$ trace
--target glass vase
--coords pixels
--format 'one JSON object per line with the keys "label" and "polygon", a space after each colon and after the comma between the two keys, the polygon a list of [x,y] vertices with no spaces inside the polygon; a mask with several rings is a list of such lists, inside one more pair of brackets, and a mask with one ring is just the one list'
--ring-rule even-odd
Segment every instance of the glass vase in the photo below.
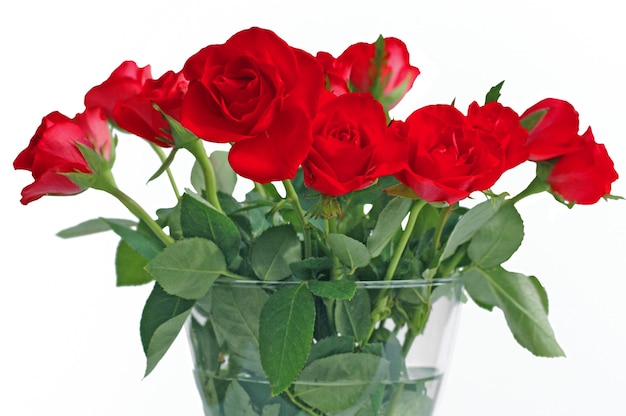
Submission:
{"label": "glass vase", "polygon": [[262,367],[259,349],[259,319],[264,304],[274,292],[299,282],[217,281],[206,296],[196,304],[187,326],[197,384],[207,416],[238,416],[242,415],[275,416],[429,416],[433,414],[453,346],[460,308],[462,285],[460,277],[430,280],[404,280],[357,282],[357,291],[349,301],[314,297],[316,313],[312,344],[307,361],[299,375],[287,390],[274,396]]}

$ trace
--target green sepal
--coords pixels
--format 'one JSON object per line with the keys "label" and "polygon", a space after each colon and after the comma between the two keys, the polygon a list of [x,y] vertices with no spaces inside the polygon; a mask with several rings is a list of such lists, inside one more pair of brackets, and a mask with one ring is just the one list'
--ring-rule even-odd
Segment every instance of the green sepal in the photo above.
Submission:
{"label": "green sepal", "polygon": [[497,102],[500,96],[501,96],[500,92],[503,85],[505,81],[503,80],[498,84],[492,87],[486,95],[485,100],[485,104],[492,102]]}
{"label": "green sepal", "polygon": [[520,120],[520,125],[528,131],[531,132],[535,127],[543,118],[547,114],[548,110],[546,109],[542,109],[532,113]]}

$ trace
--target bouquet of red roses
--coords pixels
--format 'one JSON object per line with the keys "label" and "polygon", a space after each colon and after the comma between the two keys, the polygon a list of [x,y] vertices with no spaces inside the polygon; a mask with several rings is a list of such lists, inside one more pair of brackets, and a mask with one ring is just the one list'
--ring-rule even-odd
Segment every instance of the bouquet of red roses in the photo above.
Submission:
{"label": "bouquet of red roses", "polygon": [[[110,193],[127,207],[136,220],[97,218],[60,233],[64,237],[111,230],[120,236],[116,264],[118,285],[154,284],[141,319],[141,336],[148,363],[146,375],[155,367],[186,322],[192,320],[192,342],[212,351],[199,358],[199,375],[209,414],[297,415],[355,415],[404,414],[397,400],[410,390],[405,356],[426,325],[435,300],[443,294],[433,289],[384,288],[365,293],[361,282],[438,282],[457,275],[470,298],[485,309],[501,308],[517,342],[538,356],[562,356],[547,318],[547,294],[536,278],[509,271],[502,266],[521,245],[524,224],[514,204],[527,196],[547,191],[563,205],[592,204],[611,197],[611,185],[618,177],[604,145],[597,143],[590,128],[580,134],[577,111],[566,101],[548,97],[520,113],[498,102],[503,82],[490,89],[484,101],[459,110],[454,104],[434,104],[417,109],[404,119],[393,118],[392,111],[420,75],[401,40],[381,37],[374,43],[355,43],[336,58],[324,51],[314,55],[291,46],[268,29],[252,28],[235,34],[223,44],[209,45],[187,59],[182,69],[153,78],[149,66],[141,68],[131,61],[123,62],[108,79],[85,93],[85,111],[71,118],[55,111],[45,116],[27,148],[18,155],[13,167],[31,171],[35,181],[22,190],[23,205],[46,195],[73,195],[91,188]],[[116,185],[113,175],[117,132],[144,138],[162,162],[150,181],[168,175],[178,202],[151,215]],[[303,379],[323,381],[342,361],[373,370],[335,396],[301,387]],[[524,163],[536,163],[536,177],[517,196],[489,191],[504,173]],[[194,189],[180,193],[169,167],[179,150],[189,151],[195,159],[190,179]],[[253,297],[236,296],[238,281],[264,283]],[[248,178],[251,189],[241,201],[234,196],[237,178]],[[267,381],[268,391],[262,394],[234,376]],[[486,200],[470,208],[461,204],[479,191]],[[226,147],[208,154],[205,145],[208,141]],[[430,415],[430,406],[420,397],[421,415]],[[241,351],[241,344],[258,346],[256,352]],[[434,399],[422,384],[418,393]]]}

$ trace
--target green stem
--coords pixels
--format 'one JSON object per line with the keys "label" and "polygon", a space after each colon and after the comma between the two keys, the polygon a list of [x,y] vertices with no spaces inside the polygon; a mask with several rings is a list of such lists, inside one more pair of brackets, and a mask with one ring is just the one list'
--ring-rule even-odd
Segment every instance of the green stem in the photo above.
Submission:
{"label": "green stem", "polygon": [[205,191],[208,202],[212,204],[218,212],[223,212],[217,196],[217,185],[215,173],[211,162],[201,141],[199,139],[187,144],[186,149],[190,151],[200,165],[203,173],[205,184]]}
{"label": "green stem", "polygon": [[[332,256],[333,264],[331,271],[331,280],[340,280],[342,276],[341,269],[341,264],[338,258],[334,255]],[[328,234],[333,233],[337,233],[338,229],[337,224],[337,218],[333,216],[333,217],[329,218],[325,220],[326,230],[326,236],[328,239]]]}
{"label": "green stem", "polygon": [[261,184],[257,182],[254,182],[254,186],[256,191],[264,198],[267,198],[267,193]]}
{"label": "green stem", "polygon": [[157,237],[166,245],[170,245],[174,243],[174,239],[165,233],[163,230],[145,210],[135,201],[119,189],[116,184],[110,171],[100,174],[98,181],[93,186],[94,189],[98,189],[106,192],[117,198],[128,210],[140,220],[144,222]]}
{"label": "green stem", "polygon": [[[384,278],[384,281],[392,280],[398,265],[410,238],[415,226],[417,218],[422,208],[426,205],[426,201],[419,199],[412,204],[407,224],[397,245]],[[372,323],[366,340],[370,339],[375,329],[375,325],[385,317],[388,306],[388,294],[389,290],[386,288],[380,291],[376,301],[375,306],[371,313]]]}
{"label": "green stem", "polygon": [[394,253],[384,278],[385,282],[392,279],[413,231],[418,215],[422,208],[426,205],[426,201],[418,199],[413,204],[410,210],[409,219],[396,248],[395,247]]}
{"label": "green stem", "polygon": [[522,199],[528,196],[546,191],[549,191],[550,187],[545,181],[537,177],[536,176],[527,187],[517,195],[507,201],[507,203],[514,204],[518,202]]}
{"label": "green stem", "polygon": [[314,408],[310,407],[303,403],[288,390],[286,390],[285,393],[289,398],[293,404],[308,414],[314,416],[319,416],[320,414]]}
{"label": "green stem", "polygon": [[298,195],[291,181],[292,180],[284,180],[283,182],[284,188],[285,186],[286,195],[295,210],[298,221],[303,231],[304,241],[304,246],[305,252],[304,257],[307,258],[311,257],[312,249],[311,232],[310,225],[306,219],[305,213],[300,203]]}
{"label": "green stem", "polygon": [[[176,196],[177,200],[180,199],[180,193],[176,184],[175,179],[169,167],[166,170],[167,175],[170,183]],[[161,147],[151,142],[149,142],[150,145],[157,154],[163,164],[167,158]]]}

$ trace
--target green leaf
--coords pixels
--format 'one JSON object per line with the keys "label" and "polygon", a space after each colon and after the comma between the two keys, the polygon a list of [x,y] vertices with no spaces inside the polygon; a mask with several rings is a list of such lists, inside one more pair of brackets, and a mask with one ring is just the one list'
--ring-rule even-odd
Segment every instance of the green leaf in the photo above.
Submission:
{"label": "green leaf", "polygon": [[196,369],[210,373],[202,376],[208,376],[217,375],[220,367],[220,356],[221,352],[219,348],[215,334],[211,326],[211,323],[207,321],[204,326],[196,319],[193,316],[190,320],[189,337],[189,342],[193,349],[193,356]]}
{"label": "green leaf", "polygon": [[147,300],[143,310],[140,325],[140,332],[142,343],[147,360],[145,376],[152,372],[178,335],[191,311],[195,302],[167,294],[158,284],[155,284],[153,289]]}
{"label": "green leaf", "polygon": [[320,340],[312,346],[306,366],[316,360],[333,355],[354,352],[355,346],[355,342],[354,338],[347,336],[340,336],[332,335],[334,336],[329,336]]}
{"label": "green leaf", "polygon": [[151,259],[161,252],[164,246],[163,243],[150,232],[146,232],[138,227],[137,231],[115,221],[110,221],[104,218],[104,220],[114,232],[134,250],[147,259]]}
{"label": "green leaf", "polygon": [[250,262],[253,270],[259,279],[275,281],[284,279],[291,275],[289,264],[301,260],[301,243],[294,228],[290,225],[283,225],[269,228],[260,235],[255,242],[252,249]]}
{"label": "green leaf", "polygon": [[135,227],[138,224],[134,221],[122,219],[110,219],[99,218],[93,219],[81,223],[77,225],[58,232],[56,236],[63,238],[72,238],[103,232],[111,230],[110,223],[114,223],[127,228]]}
{"label": "green leaf", "polygon": [[336,256],[341,262],[352,270],[361,267],[367,266],[369,263],[371,258],[370,253],[364,244],[343,234],[331,233],[328,236],[329,245],[334,256]]}
{"label": "green leaf", "polygon": [[363,289],[359,289],[351,300],[337,300],[335,304],[335,323],[337,328],[337,332],[344,336],[352,336],[359,342],[364,341],[369,334],[371,323],[371,312],[370,299],[367,291]]}
{"label": "green leaf", "polygon": [[298,279],[303,280],[312,280],[320,278],[320,276],[330,276],[330,271],[333,265],[332,259],[328,257],[310,257],[300,261],[290,263],[290,269],[293,276]]}
{"label": "green leaf", "polygon": [[229,414],[240,416],[258,416],[258,413],[253,409],[250,397],[237,381],[233,381],[226,391],[224,402],[224,408],[228,410]]}
{"label": "green leaf", "polygon": [[377,257],[389,243],[393,237],[401,228],[401,224],[403,220],[408,214],[413,201],[406,198],[394,198],[384,207],[379,216],[373,231],[367,242],[367,247],[370,253],[373,258]]}
{"label": "green leaf", "polygon": [[198,196],[190,193],[185,193],[181,199],[181,209],[180,220],[183,234],[186,238],[195,237],[200,237],[214,242],[220,249],[229,265],[238,255],[241,242],[241,235],[235,223],[228,217],[214,209],[209,203]]}
{"label": "green leaf", "polygon": [[[472,267],[464,273],[466,280],[466,290],[472,298],[476,297],[481,303],[492,302],[503,311],[508,325],[518,343],[529,350],[535,355],[549,357],[564,356],[564,352],[558,344],[548,320],[547,311],[547,298],[545,292],[535,279],[524,275],[507,271],[499,266],[488,270],[477,267]],[[488,289],[491,294],[487,295],[476,290],[484,290]]]}
{"label": "green leaf", "polygon": [[494,215],[474,234],[468,247],[468,255],[473,262],[483,268],[489,268],[497,266],[509,259],[521,245],[524,234],[524,228],[522,219],[515,207],[511,204],[506,204]]}
{"label": "green leaf", "polygon": [[176,241],[173,245],[169,246],[147,264],[146,269],[159,283],[167,293],[189,299],[198,299],[203,297],[216,279],[226,271],[226,262],[219,248],[211,241],[199,237]]}
{"label": "green leaf", "polygon": [[304,283],[296,286],[281,289],[274,293],[265,304],[261,313],[259,333],[261,361],[274,395],[278,395],[288,388],[297,377],[304,365],[309,354],[313,337],[313,329],[315,318],[315,309],[313,297]]}
{"label": "green leaf", "polygon": [[494,205],[492,201],[486,201],[477,205],[465,213],[458,222],[452,231],[440,259],[440,263],[454,254],[459,247],[469,241],[479,229],[483,227],[498,211],[499,205]]}
{"label": "green leaf", "polygon": [[323,281],[310,281],[308,284],[310,290],[314,295],[325,298],[334,300],[341,299],[348,300],[352,299],[356,292],[357,286],[354,281],[342,279],[343,280]]}
{"label": "green leaf", "polygon": [[134,250],[125,242],[121,240],[118,245],[115,258],[115,266],[117,279],[116,284],[118,286],[128,286],[141,285],[150,282],[154,280],[153,276],[148,273],[145,269],[148,260]]}
{"label": "green leaf", "polygon": [[388,379],[389,363],[386,359],[375,355],[364,353],[345,353],[334,355],[316,360],[303,369],[295,385],[294,393],[297,398],[326,414],[333,414],[351,408],[356,410],[366,402],[383,380]]}
{"label": "green leaf", "polygon": [[501,81],[500,83],[492,87],[488,93],[487,94],[485,100],[485,104],[489,103],[490,102],[497,102],[501,94],[500,93],[502,87],[505,81]]}
{"label": "green leaf", "polygon": [[263,375],[259,352],[259,329],[261,312],[269,297],[263,289],[225,285],[215,285],[211,290],[211,299],[210,318],[220,344],[226,344],[237,362],[248,371],[258,375]]}

